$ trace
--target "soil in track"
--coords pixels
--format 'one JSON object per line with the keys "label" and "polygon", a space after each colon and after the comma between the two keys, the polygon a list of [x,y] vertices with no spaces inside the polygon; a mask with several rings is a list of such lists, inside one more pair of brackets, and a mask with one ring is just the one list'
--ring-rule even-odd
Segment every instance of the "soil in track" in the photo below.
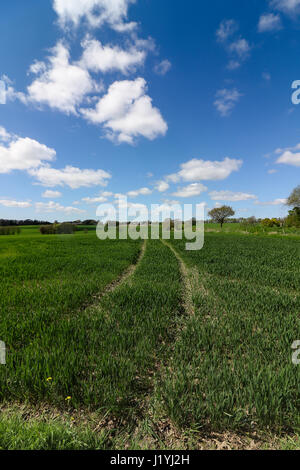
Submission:
{"label": "soil in track", "polygon": [[119,287],[129,279],[135,272],[145,253],[146,249],[147,241],[145,240],[144,239],[139,256],[136,262],[128,267],[117,279],[105,287],[103,291],[99,294],[95,296],[95,300],[99,300],[107,294],[111,292],[112,292]]}
{"label": "soil in track", "polygon": [[161,240],[163,244],[169,248],[173,253],[177,259],[179,263],[182,278],[183,288],[183,296],[182,300],[183,304],[186,314],[191,315],[195,314],[194,304],[192,299],[194,286],[196,281],[198,277],[197,275],[197,271],[192,269],[188,268],[185,263],[181,257],[171,244],[167,243],[165,240]]}
{"label": "soil in track", "polygon": [[98,303],[85,310],[85,317],[90,319],[85,326],[85,333],[88,338],[88,346],[87,351],[88,361],[83,370],[83,376],[80,382],[81,392],[78,397],[78,406],[83,400],[93,408],[101,408],[111,415],[129,418],[140,412],[140,405],[153,387],[153,376],[156,366],[165,355],[169,344],[173,341],[178,319],[182,316],[182,285],[180,269],[177,260],[172,252],[159,241],[149,240],[141,258],[134,272],[102,297]]}
{"label": "soil in track", "polygon": [[61,420],[65,427],[72,418],[72,431],[76,437],[77,429],[81,441],[87,438],[81,433],[83,427],[91,432],[91,447],[117,449],[239,449],[278,448],[280,442],[269,436],[261,437],[235,433],[201,433],[176,427],[164,406],[164,397],[160,384],[165,378],[165,372],[172,367],[174,348],[181,340],[181,333],[190,319],[195,315],[192,296],[196,289],[200,289],[202,295],[208,295],[199,284],[199,276],[195,269],[187,267],[181,257],[168,242],[148,241],[144,245],[136,265],[129,267],[118,280],[109,285],[93,304],[78,316],[70,332],[69,344],[76,349],[76,357],[71,365],[67,353],[60,357],[61,367],[72,366],[63,390],[63,396],[70,395],[70,399],[62,412],[58,378],[52,373],[53,383],[49,382],[49,389],[53,391],[44,405],[28,408],[23,406],[22,417],[27,423],[28,419],[49,421],[49,429]]}

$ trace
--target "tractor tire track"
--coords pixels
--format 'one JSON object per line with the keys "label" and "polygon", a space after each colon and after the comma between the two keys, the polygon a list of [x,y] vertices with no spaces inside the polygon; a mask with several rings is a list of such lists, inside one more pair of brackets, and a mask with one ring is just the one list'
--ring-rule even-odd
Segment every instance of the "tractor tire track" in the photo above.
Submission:
{"label": "tractor tire track", "polygon": [[142,246],[137,260],[136,263],[132,264],[128,267],[125,270],[117,279],[113,281],[105,287],[103,291],[94,297],[95,300],[98,301],[108,294],[112,292],[117,288],[121,286],[124,283],[131,277],[133,276],[136,270],[143,258],[145,253],[147,244],[147,240],[144,240],[144,241]]}
{"label": "tractor tire track", "polygon": [[171,250],[177,259],[179,264],[180,269],[184,288],[183,303],[183,307],[187,315],[191,316],[195,314],[195,310],[193,300],[193,293],[195,285],[198,281],[198,275],[199,277],[198,271],[192,268],[188,268],[182,258],[178,253],[173,247],[173,246],[164,240],[161,239],[161,242]]}

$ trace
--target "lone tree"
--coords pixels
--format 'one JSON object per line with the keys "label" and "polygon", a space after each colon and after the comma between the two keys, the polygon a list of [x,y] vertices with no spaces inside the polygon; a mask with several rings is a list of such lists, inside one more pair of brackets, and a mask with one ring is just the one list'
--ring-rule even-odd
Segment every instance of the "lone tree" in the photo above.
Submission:
{"label": "lone tree", "polygon": [[300,185],[298,185],[293,191],[287,200],[286,205],[292,208],[294,208],[293,209],[289,211],[289,215],[285,220],[285,225],[293,227],[291,226],[299,227],[300,225]]}
{"label": "lone tree", "polygon": [[287,200],[287,205],[294,208],[299,208],[300,210],[300,185],[298,185],[293,191]]}
{"label": "lone tree", "polygon": [[208,214],[216,223],[220,223],[222,228],[224,223],[227,218],[235,215],[235,211],[230,206],[226,206],[224,205],[223,207],[217,208],[212,209]]}

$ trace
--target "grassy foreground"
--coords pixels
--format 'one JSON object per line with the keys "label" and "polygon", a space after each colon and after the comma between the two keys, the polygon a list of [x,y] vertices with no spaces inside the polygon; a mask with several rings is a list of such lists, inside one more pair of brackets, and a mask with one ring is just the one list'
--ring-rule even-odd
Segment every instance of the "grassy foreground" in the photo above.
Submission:
{"label": "grassy foreground", "polygon": [[[7,366],[0,366],[0,400],[16,400],[36,402],[43,400],[62,402],[69,395],[85,368],[86,356],[86,347],[90,340],[87,330],[88,319],[84,314],[85,307],[97,301],[94,296],[103,290],[107,284],[114,280],[131,264],[137,261],[141,245],[141,241],[105,241],[100,244],[95,235],[76,234],[75,236],[4,237],[0,242],[0,339],[5,342],[7,350]],[[51,380],[47,381],[49,377],[55,377],[55,383]]]}
{"label": "grassy foreground", "polygon": [[196,252],[186,252],[182,241],[173,241],[173,245],[190,268],[193,286],[193,301],[195,308],[195,315],[189,318],[180,339],[176,344],[173,359],[166,369],[164,379],[160,385],[160,394],[168,415],[179,427],[196,429],[223,430],[260,429],[278,431],[286,430],[298,432],[300,423],[299,415],[300,405],[299,385],[300,381],[300,367],[292,363],[292,344],[300,335],[300,278],[299,273],[300,241],[274,238],[234,236],[207,234],[204,250]]}
{"label": "grassy foreground", "polygon": [[300,368],[292,364],[291,344],[299,335],[299,283],[299,239],[207,233],[203,250],[196,252],[185,252],[183,241],[169,241],[186,264],[186,275],[192,287],[193,313],[187,311],[185,285],[178,261],[170,249],[159,241],[148,241],[144,254],[132,275],[126,281],[104,295],[96,295],[124,271],[129,264],[136,263],[143,242],[123,241],[99,242],[93,233],[77,235],[69,237],[9,237],[0,247],[0,256],[6,261],[2,264],[0,336],[9,345],[7,366],[0,368],[0,449],[112,449],[299,448],[299,390]]}

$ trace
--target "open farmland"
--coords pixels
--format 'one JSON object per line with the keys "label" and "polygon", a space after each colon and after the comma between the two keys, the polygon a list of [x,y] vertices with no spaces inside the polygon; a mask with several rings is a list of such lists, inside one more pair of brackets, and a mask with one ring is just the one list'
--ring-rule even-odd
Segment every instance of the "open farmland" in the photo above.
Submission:
{"label": "open farmland", "polygon": [[300,241],[296,240],[232,235],[207,234],[204,249],[198,252],[186,252],[182,241],[173,241],[173,245],[188,266],[195,312],[187,322],[185,330],[176,345],[174,355],[160,388],[162,397],[165,401],[167,412],[178,425],[196,428],[207,427],[212,430],[264,428],[268,427],[274,430],[284,427],[295,431],[299,426],[299,395],[300,369],[293,364],[291,358],[291,344],[298,338],[300,329],[300,264]]}
{"label": "open farmland", "polygon": [[28,399],[32,402],[51,396],[55,397],[59,390],[47,387],[46,377],[56,374],[60,394],[66,394],[72,384],[73,378],[80,374],[84,365],[82,350],[85,350],[87,321],[83,318],[82,313],[87,306],[95,302],[94,296],[102,291],[106,285],[117,279],[126,268],[137,261],[141,242],[127,241],[108,241],[100,244],[95,235],[78,234],[74,236],[41,236],[41,235],[10,237],[0,241],[0,312],[0,337],[6,344],[8,355],[7,367],[0,367],[0,399],[21,400]]}
{"label": "open farmland", "polygon": [[0,282],[0,337],[7,345],[7,366],[0,366],[0,448],[203,448],[216,446],[215,432],[242,437],[229,445],[246,448],[257,439],[260,447],[270,447],[275,437],[289,434],[289,441],[281,445],[297,447],[295,435],[299,432],[299,389],[300,369],[292,364],[291,344],[299,335],[300,280],[299,271],[300,240],[296,238],[212,233],[206,234],[204,248],[197,252],[185,252],[184,241],[99,241],[93,232],[62,236],[40,236],[36,228],[17,236],[5,237],[0,241]]}

